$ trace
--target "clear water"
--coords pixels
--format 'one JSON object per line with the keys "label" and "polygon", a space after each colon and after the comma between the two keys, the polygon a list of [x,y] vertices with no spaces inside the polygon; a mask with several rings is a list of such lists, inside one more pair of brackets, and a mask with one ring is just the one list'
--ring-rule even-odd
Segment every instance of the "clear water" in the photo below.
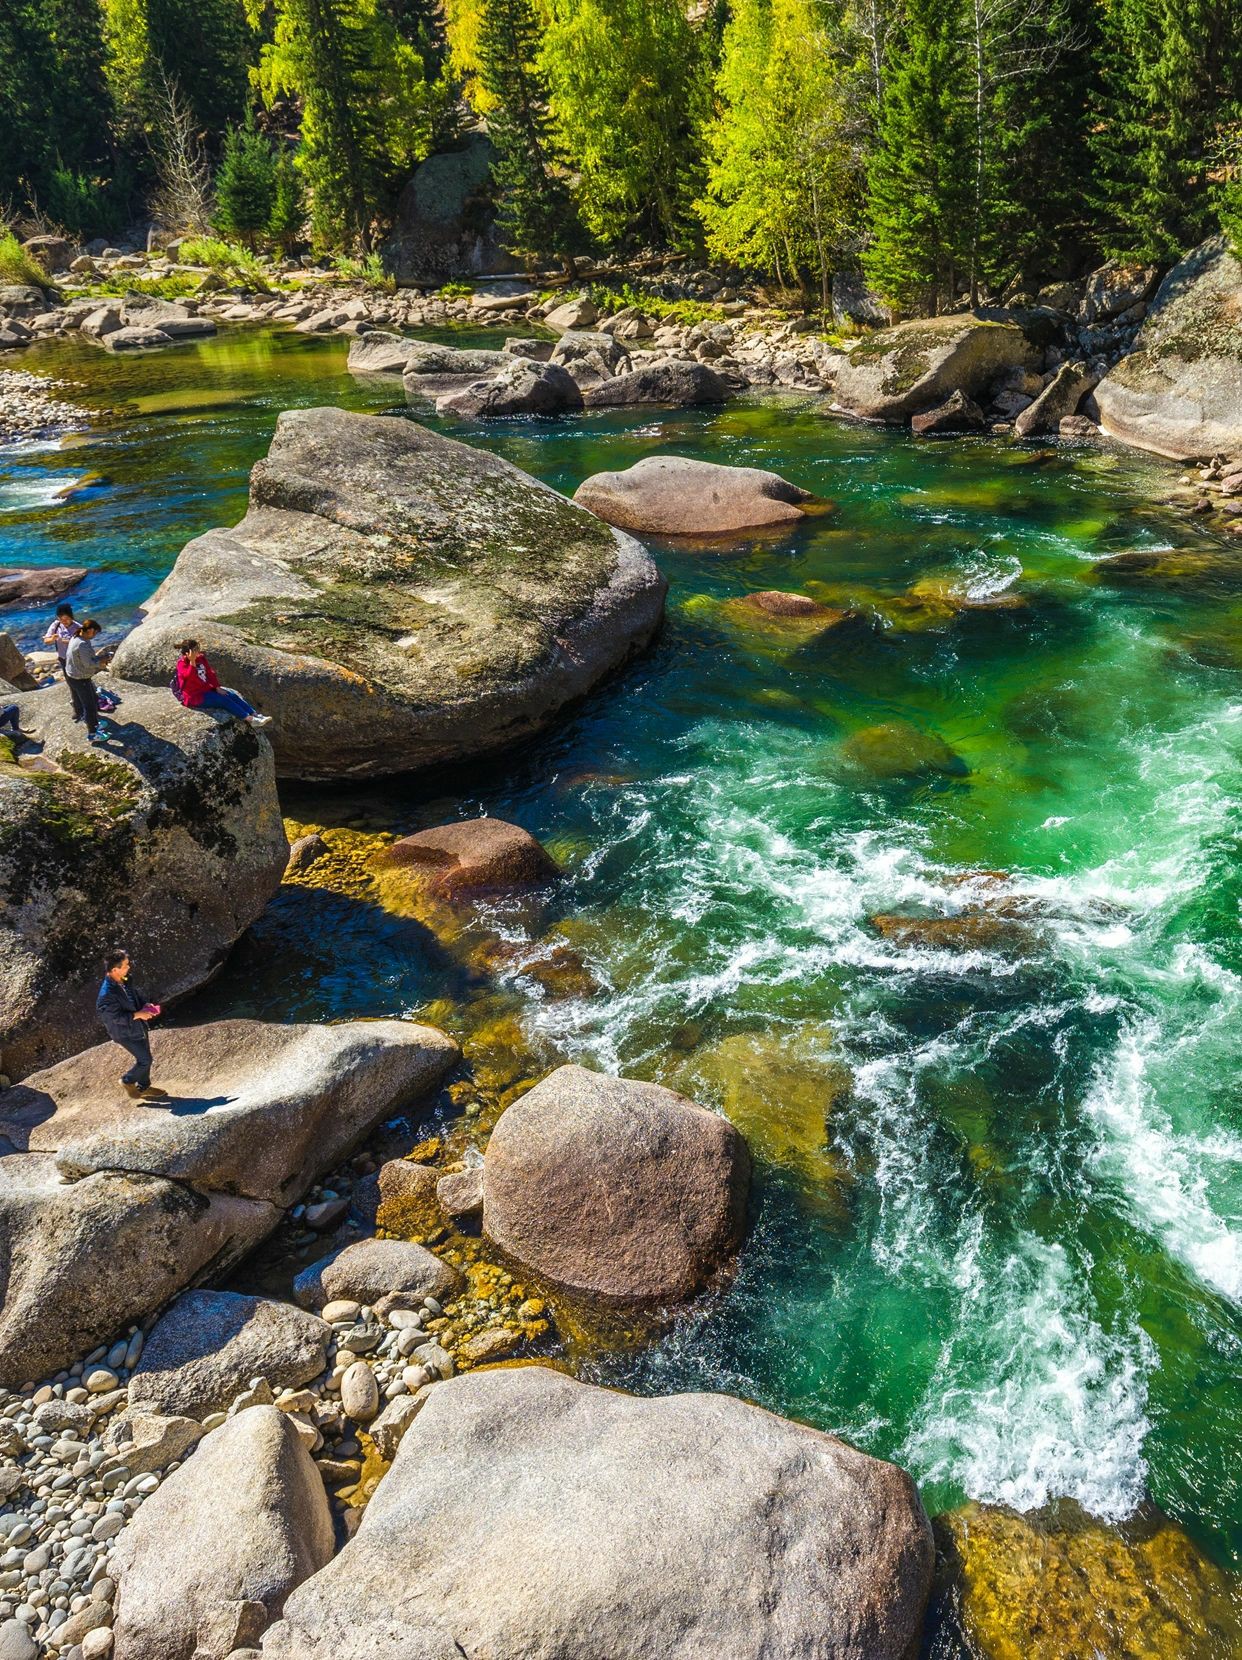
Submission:
{"label": "clear water", "polygon": [[[1231,572],[1194,594],[1106,587],[1092,578],[1093,559],[1135,546],[1219,545],[1155,503],[1169,470],[1136,457],[1064,449],[1044,459],[988,441],[930,445],[829,420],[791,399],[676,415],[631,414],[454,430],[561,487],[660,450],[773,467],[837,504],[784,541],[654,551],[671,581],[668,626],[654,651],[549,737],[501,763],[349,797],[289,794],[296,817],[413,829],[465,808],[514,818],[553,845],[571,870],[551,912],[499,914],[495,924],[517,940],[561,925],[607,992],[555,1002],[515,970],[485,984],[416,923],[346,898],[286,888],[213,994],[212,1008],[290,1017],[398,1012],[507,996],[544,1065],[560,1057],[716,1090],[729,1039],[778,1045],[811,1092],[844,1060],[854,1087],[832,1099],[828,1148],[762,1137],[753,1231],[737,1281],[648,1350],[601,1363],[601,1373],[644,1389],[728,1388],[830,1429],[913,1470],[933,1511],[967,1495],[1030,1507],[1061,1494],[1116,1520],[1149,1493],[1223,1561],[1242,1554],[1242,1128],[1236,1066],[1242,1018],[1237,845],[1242,741],[1242,610]],[[0,561],[88,564],[83,606],[121,625],[196,531],[241,516],[246,476],[282,406],[328,402],[383,409],[393,391],[349,379],[341,341],[237,334],[133,363],[59,345],[23,361],[66,378],[115,415],[74,446],[0,455]],[[835,646],[739,629],[719,602],[761,588],[891,600],[930,576],[976,596],[1021,595],[1021,608],[979,609]],[[969,950],[883,937],[868,920],[877,913],[952,915],[995,894],[982,872],[1001,872],[1038,918],[1022,953],[992,938]],[[857,730],[897,719],[944,739],[964,764],[958,775],[879,781],[849,766],[842,746]],[[778,1069],[766,1128],[779,1131],[788,1080]],[[62,505],[52,499],[69,477],[107,479]]]}

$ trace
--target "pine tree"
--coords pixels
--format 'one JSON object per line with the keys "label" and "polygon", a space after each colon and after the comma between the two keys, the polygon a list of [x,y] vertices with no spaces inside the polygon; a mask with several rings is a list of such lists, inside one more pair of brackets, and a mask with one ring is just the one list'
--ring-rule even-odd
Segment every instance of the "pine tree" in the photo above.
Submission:
{"label": "pine tree", "polygon": [[241,119],[249,98],[248,68],[252,43],[242,0],[145,0],[149,63],[176,85],[200,130],[209,140],[212,149],[229,124]]}
{"label": "pine tree", "polygon": [[905,310],[935,310],[942,299],[955,297],[961,273],[970,265],[971,155],[970,92],[955,0],[910,0],[903,38],[891,65],[878,119],[876,148],[868,168],[870,241],[863,253],[863,267],[874,289],[896,307]]}
{"label": "pine tree", "polygon": [[480,80],[489,102],[488,134],[496,152],[492,172],[499,204],[497,227],[505,247],[533,263],[549,255],[572,256],[584,236],[553,144],[546,83],[537,65],[541,36],[529,0],[485,0],[479,44]]}
{"label": "pine tree", "polygon": [[1098,176],[1094,203],[1104,223],[1104,245],[1110,253],[1155,261],[1170,260],[1213,228],[1214,171],[1218,164],[1223,132],[1236,115],[1242,91],[1242,36],[1236,0],[1112,0],[1104,12],[1103,87],[1095,146]]}
{"label": "pine tree", "polygon": [[59,165],[73,172],[89,172],[110,157],[112,103],[104,72],[103,14],[98,0],[43,0],[54,59],[54,145]]}
{"label": "pine tree", "polygon": [[269,140],[257,130],[252,114],[248,113],[245,125],[231,128],[226,135],[215,180],[215,225],[227,236],[239,237],[247,246],[254,247],[260,236],[268,231],[275,203],[276,187],[276,159]]}
{"label": "pine tree", "polygon": [[283,143],[276,154],[273,200],[267,228],[271,240],[286,253],[303,235],[306,217],[306,202],[301,177],[297,169],[291,149]]}
{"label": "pine tree", "polygon": [[24,203],[46,186],[55,157],[48,154],[47,135],[50,120],[49,95],[53,82],[54,56],[41,5],[34,0],[9,0],[0,10],[0,200]]}

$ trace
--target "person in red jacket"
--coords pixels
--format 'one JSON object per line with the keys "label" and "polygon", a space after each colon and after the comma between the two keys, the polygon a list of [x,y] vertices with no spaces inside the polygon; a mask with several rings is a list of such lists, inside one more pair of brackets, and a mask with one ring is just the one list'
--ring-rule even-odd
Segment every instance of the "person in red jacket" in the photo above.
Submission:
{"label": "person in red jacket", "polygon": [[175,681],[177,694],[181,702],[188,708],[218,709],[234,715],[252,725],[265,726],[271,717],[260,714],[233,690],[221,686],[217,676],[196,640],[188,639],[180,644]]}

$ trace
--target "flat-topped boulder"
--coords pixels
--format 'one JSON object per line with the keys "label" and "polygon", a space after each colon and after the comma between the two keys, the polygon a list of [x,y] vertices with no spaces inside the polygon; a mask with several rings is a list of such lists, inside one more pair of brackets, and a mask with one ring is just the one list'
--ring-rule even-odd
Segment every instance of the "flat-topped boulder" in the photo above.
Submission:
{"label": "flat-topped boulder", "polygon": [[125,675],[165,687],[180,637],[199,637],[222,679],[272,716],[271,735],[280,775],[321,780],[390,774],[498,750],[537,732],[649,642],[662,618],[665,582],[641,546],[497,457],[429,431],[408,420],[313,408],[282,414],[268,455],[252,472],[250,511],[232,530],[214,530],[188,544],[116,657]]}
{"label": "flat-topped boulder", "polygon": [[1242,263],[1222,236],[1205,241],[1172,269],[1159,287],[1136,338],[1134,349],[1099,382],[1094,394],[1101,429],[1109,436],[1164,456],[1180,459],[1239,453],[1242,444]]}
{"label": "flat-topped boulder", "polygon": [[903,424],[914,414],[941,406],[954,391],[976,399],[1006,370],[1037,365],[1040,355],[1019,324],[964,313],[904,323],[875,333],[854,348],[839,367],[835,385],[836,404],[853,414],[893,424]]}
{"label": "flat-topped boulder", "polygon": [[709,536],[795,525],[804,520],[803,504],[813,500],[811,493],[768,471],[747,467],[736,467],[677,456],[647,456],[623,471],[590,475],[577,489],[573,499],[611,524],[626,530],[668,536]]}
{"label": "flat-topped boulder", "polygon": [[436,414],[469,419],[490,419],[536,415],[555,415],[583,408],[583,397],[577,382],[565,367],[551,361],[543,363],[506,354],[506,365],[490,378],[473,381],[458,390],[447,392],[436,400]]}
{"label": "flat-topped boulder", "polygon": [[651,405],[673,407],[686,407],[723,402],[730,394],[730,385],[723,376],[701,362],[667,358],[637,364],[628,371],[583,387],[584,407],[591,409]]}
{"label": "flat-topped boulder", "polygon": [[331,1328],[316,1315],[284,1302],[221,1291],[193,1290],[180,1295],[152,1329],[127,1387],[131,1410],[201,1420],[214,1411],[225,1410],[254,1377],[263,1376],[275,1388],[301,1386],[325,1368]]}
{"label": "flat-topped boulder", "polygon": [[61,566],[49,566],[40,568],[22,568],[0,567],[0,606],[19,605],[34,607],[56,600],[78,585],[87,575],[85,568]]}
{"label": "flat-topped boulder", "polygon": [[279,1614],[290,1591],[331,1560],[333,1549],[333,1525],[322,1478],[289,1417],[272,1406],[257,1406],[238,1414],[223,1425],[148,1498],[118,1541],[115,1562],[119,1582],[113,1630],[115,1660],[214,1660],[256,1641],[272,1618]]}
{"label": "flat-topped boulder", "polygon": [[396,1020],[363,1020],[331,1025],[279,1025],[250,1020],[230,1020],[151,1032],[155,1078],[169,1094],[167,1105],[131,1100],[116,1084],[124,1053],[108,1042],[67,1059],[0,1094],[0,1138],[19,1151],[51,1154],[63,1178],[69,1181],[113,1170],[169,1177],[208,1191],[290,1205],[305,1192],[319,1172],[337,1163],[369,1129],[432,1092],[459,1055],[456,1043],[434,1028]]}
{"label": "flat-topped boulder", "polygon": [[202,985],[219,969],[233,944],[277,891],[287,858],[287,842],[276,794],[272,751],[264,736],[248,725],[184,708],[168,691],[163,661],[155,687],[108,677],[122,704],[112,719],[116,737],[103,748],[88,748],[62,683],[18,697],[21,725],[37,742],[54,771],[34,772],[0,761],[0,1069],[16,1078],[100,1040],[94,1005],[102,975],[101,953],[119,943],[135,953],[135,977],[150,997],[164,1004]]}
{"label": "flat-topped boulder", "polygon": [[138,294],[128,294],[121,304],[121,320],[124,327],[157,329],[172,339],[215,335],[217,324],[209,317],[201,316],[188,304]]}
{"label": "flat-topped boulder", "polygon": [[578,1382],[543,1366],[474,1372],[434,1386],[409,1425],[354,1537],[328,1565],[288,1595],[282,1619],[264,1635],[263,1660],[451,1660],[462,1655],[571,1657],[582,1660],[761,1660],[793,1655],[836,1660],[906,1660],[918,1643],[933,1567],[932,1535],[913,1484],[904,1473],[835,1439],[725,1395],[687,1394],[642,1399]]}
{"label": "flat-topped boulder", "polygon": [[562,1286],[617,1301],[675,1301],[691,1296],[731,1262],[741,1242],[750,1172],[747,1144],[727,1120],[659,1085],[610,1077],[571,1064],[557,1069],[504,1111],[488,1143],[484,1163],[483,1227],[486,1234],[515,1259]]}

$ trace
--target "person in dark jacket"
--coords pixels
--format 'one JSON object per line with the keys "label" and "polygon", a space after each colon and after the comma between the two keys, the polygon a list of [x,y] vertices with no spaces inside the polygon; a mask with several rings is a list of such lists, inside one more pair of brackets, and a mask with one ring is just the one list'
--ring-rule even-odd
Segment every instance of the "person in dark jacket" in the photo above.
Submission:
{"label": "person in dark jacket", "polygon": [[127,951],[116,949],[105,956],[105,974],[96,1002],[98,1017],[111,1039],[133,1056],[134,1064],[121,1078],[121,1083],[132,1098],[165,1099],[165,1092],[151,1083],[152,1061],[148,1023],[160,1013],[159,1006],[150,1003],[130,981],[130,960]]}

